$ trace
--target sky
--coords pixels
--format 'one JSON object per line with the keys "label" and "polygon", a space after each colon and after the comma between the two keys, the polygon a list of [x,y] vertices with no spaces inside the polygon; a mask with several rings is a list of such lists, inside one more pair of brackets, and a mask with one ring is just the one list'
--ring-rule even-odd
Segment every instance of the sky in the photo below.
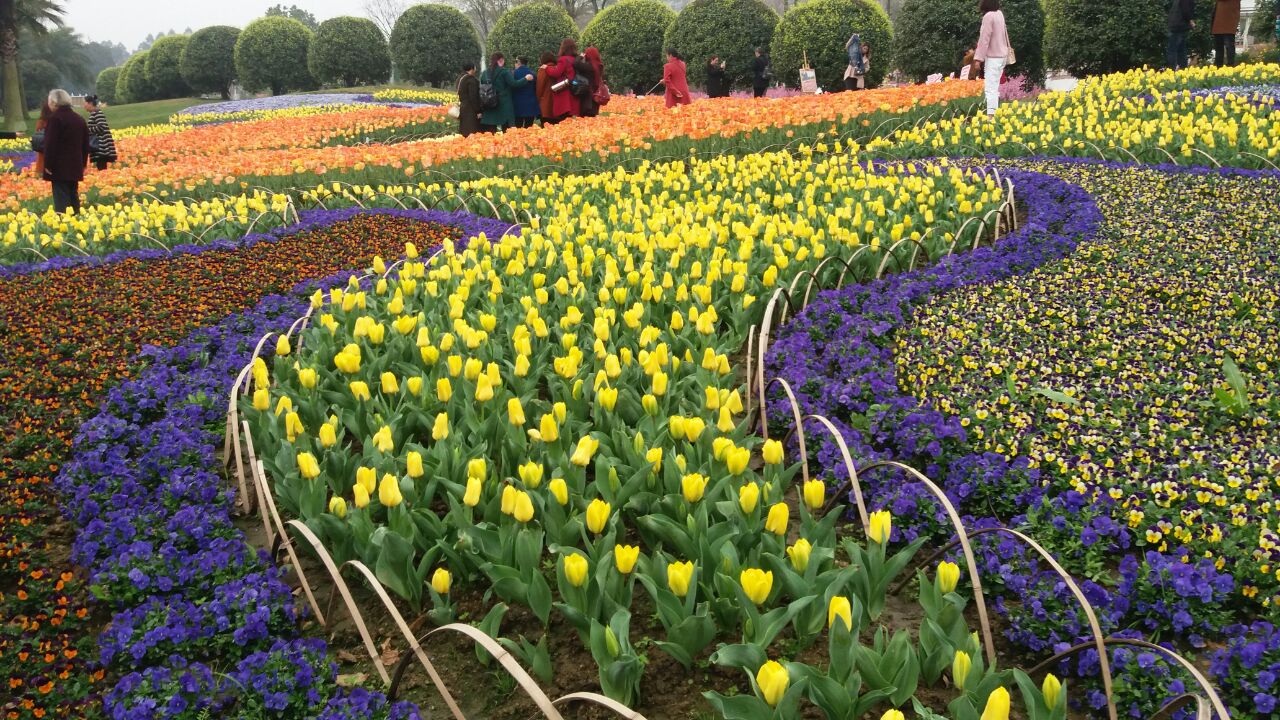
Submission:
{"label": "sky", "polygon": [[[66,23],[88,40],[119,42],[132,52],[150,34],[172,30],[180,32],[189,27],[194,30],[211,25],[230,25],[240,27],[263,15],[266,9],[282,0],[66,0]],[[296,5],[311,12],[321,21],[339,15],[364,16],[363,0],[284,0],[283,5]]]}

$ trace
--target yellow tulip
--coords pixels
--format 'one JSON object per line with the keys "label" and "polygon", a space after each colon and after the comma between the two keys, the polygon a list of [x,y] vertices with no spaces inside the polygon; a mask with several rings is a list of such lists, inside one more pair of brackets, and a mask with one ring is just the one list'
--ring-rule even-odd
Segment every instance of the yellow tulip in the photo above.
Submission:
{"label": "yellow tulip", "polygon": [[815,511],[821,508],[825,501],[826,486],[822,480],[812,479],[804,483],[803,488],[803,496],[805,504],[810,510]]}
{"label": "yellow tulip", "polygon": [[521,491],[516,491],[514,497],[514,501],[511,515],[518,521],[522,523],[527,523],[532,519],[535,513],[531,498],[527,492]]}
{"label": "yellow tulip", "polygon": [[719,461],[724,461],[726,453],[735,446],[733,441],[729,438],[721,436],[714,439],[712,444],[713,450],[713,457]]}
{"label": "yellow tulip", "polygon": [[761,605],[766,601],[772,589],[773,575],[772,571],[766,571],[756,568],[746,568],[740,574],[740,583],[748,598],[756,605]]}
{"label": "yellow tulip", "polygon": [[478,376],[475,394],[475,399],[479,402],[483,403],[492,399],[495,395],[492,383],[487,375]]}
{"label": "yellow tulip", "polygon": [[953,657],[952,670],[953,681],[957,688],[964,689],[972,665],[970,656],[964,651],[958,650]]}
{"label": "yellow tulip", "polygon": [[444,568],[437,568],[434,572],[431,579],[431,586],[439,595],[445,595],[450,592],[452,579],[449,571]]}
{"label": "yellow tulip", "polygon": [[501,494],[501,500],[500,511],[504,514],[511,515],[514,509],[516,489],[511,485],[504,484]]}
{"label": "yellow tulip", "polygon": [[539,463],[532,461],[523,464],[518,467],[518,473],[525,487],[531,489],[535,489],[541,485],[544,472],[543,466]]}
{"label": "yellow tulip", "polygon": [[951,562],[944,561],[939,564],[936,573],[938,583],[940,591],[944,593],[950,593],[956,588],[960,573],[958,565]]}
{"label": "yellow tulip", "polygon": [[892,526],[892,517],[890,511],[882,510],[872,514],[869,520],[870,528],[869,535],[869,539],[877,543],[882,545],[887,543],[891,534]]}
{"label": "yellow tulip", "polygon": [[686,439],[690,442],[696,442],[704,432],[706,425],[705,421],[701,417],[694,417],[686,418],[684,422],[684,432]]}
{"label": "yellow tulip", "polygon": [[585,468],[590,462],[599,446],[600,442],[589,435],[581,437],[570,459],[571,463]]}
{"label": "yellow tulip", "polygon": [[371,495],[376,488],[377,482],[377,476],[375,468],[365,467],[359,467],[356,472],[356,483],[365,489],[367,495]]}
{"label": "yellow tulip", "polygon": [[313,454],[309,452],[302,452],[297,455],[297,464],[302,477],[310,480],[319,476],[321,471],[317,461]]}
{"label": "yellow tulip", "polygon": [[483,488],[483,482],[476,478],[469,478],[466,485],[463,501],[468,507],[475,507],[480,501]]}
{"label": "yellow tulip", "polygon": [[620,573],[625,575],[632,572],[637,562],[639,556],[640,550],[638,546],[616,544],[614,550],[615,566]]}
{"label": "yellow tulip", "polygon": [[282,334],[278,339],[276,346],[276,354],[280,356],[288,356],[291,352],[291,346],[288,337]]}
{"label": "yellow tulip", "polygon": [[525,414],[519,397],[513,397],[508,400],[507,407],[509,422],[514,426],[523,426],[526,421]]}
{"label": "yellow tulip", "polygon": [[293,406],[291,398],[287,396],[281,396],[277,402],[275,412],[275,414],[278,418],[282,413],[286,413],[293,410]]}
{"label": "yellow tulip", "polygon": [[666,373],[660,370],[653,374],[652,381],[652,394],[660,397],[666,394],[669,380]]}
{"label": "yellow tulip", "polygon": [[399,390],[398,380],[395,374],[390,372],[383,372],[380,377],[381,392],[386,395],[397,393]]}
{"label": "yellow tulip", "polygon": [[353,381],[349,383],[350,391],[354,399],[358,401],[364,401],[372,399],[367,383],[363,381]]}
{"label": "yellow tulip", "polygon": [[1008,720],[1010,711],[1010,696],[1007,690],[1003,687],[999,687],[988,697],[986,705],[982,714],[980,720]]}
{"label": "yellow tulip", "polygon": [[678,597],[686,597],[689,591],[695,565],[690,561],[670,563],[667,567],[667,581],[669,589]]}
{"label": "yellow tulip", "polygon": [[602,533],[607,523],[611,510],[611,505],[600,498],[596,498],[591,501],[586,510],[586,523],[589,530],[593,533],[598,534]]}
{"label": "yellow tulip", "polygon": [[559,428],[556,420],[553,414],[545,414],[541,416],[539,424],[539,434],[542,442],[547,443],[556,442],[559,438]]}
{"label": "yellow tulip", "polygon": [[1042,685],[1042,693],[1047,707],[1052,710],[1056,708],[1063,696],[1062,685],[1059,679],[1054,674],[1050,673],[1046,675]]}
{"label": "yellow tulip", "polygon": [[785,667],[776,661],[770,660],[763,664],[759,669],[756,675],[756,682],[765,701],[770,707],[776,707],[785,694],[789,684],[789,675]]}
{"label": "yellow tulip", "polygon": [[727,468],[731,475],[737,476],[742,474],[748,467],[751,455],[750,450],[743,448],[734,447],[729,449],[725,453],[725,461]]}
{"label": "yellow tulip", "polygon": [[686,418],[682,416],[670,416],[668,423],[669,430],[673,440],[679,440],[684,439],[686,432],[685,426]]}
{"label": "yellow tulip", "polygon": [[419,376],[417,376],[406,379],[406,387],[412,396],[417,397],[421,391],[423,383],[423,378]]}
{"label": "yellow tulip", "polygon": [[368,505],[370,497],[369,493],[363,485],[357,484],[353,489],[354,503],[358,509],[362,509]]}
{"label": "yellow tulip", "polygon": [[486,459],[481,458],[477,458],[469,461],[467,467],[468,477],[483,481],[487,478],[488,472]]}
{"label": "yellow tulip", "polygon": [[648,449],[645,455],[646,461],[652,465],[652,471],[655,473],[660,472],[662,463],[663,453],[661,447],[657,447]]}
{"label": "yellow tulip", "polygon": [[880,720],[905,720],[905,716],[900,710],[894,709],[890,709],[881,716]]}
{"label": "yellow tulip", "polygon": [[333,426],[327,423],[323,423],[320,427],[318,435],[322,447],[328,448],[333,446],[336,442],[336,431]]}
{"label": "yellow tulip", "polygon": [[316,370],[312,368],[300,368],[297,372],[300,384],[305,388],[312,389],[316,386],[318,379],[318,374]]}
{"label": "yellow tulip", "polygon": [[758,485],[754,482],[749,482],[739,488],[738,494],[740,508],[744,514],[749,514],[753,512],[757,505],[760,497],[760,490]]}
{"label": "yellow tulip", "polygon": [[812,548],[811,544],[806,539],[801,538],[793,545],[788,547],[786,551],[793,567],[798,573],[804,573],[807,569]]}
{"label": "yellow tulip", "polygon": [[[361,357],[358,350],[353,353],[345,349],[336,354],[334,360],[335,367],[347,374],[353,374],[359,371],[361,362]],[[356,346],[349,344],[348,349]]]}
{"label": "yellow tulip", "polygon": [[618,397],[618,390],[615,388],[602,388],[597,393],[597,398],[601,406],[608,412],[612,412],[616,405]]}
{"label": "yellow tulip", "polygon": [[269,384],[269,374],[264,360],[260,357],[255,357],[252,364],[252,372],[255,388],[262,389],[266,388]]}
{"label": "yellow tulip", "polygon": [[475,381],[480,375],[483,369],[483,364],[478,358],[469,358],[465,361],[463,373],[465,379],[469,381]]}
{"label": "yellow tulip", "polygon": [[383,476],[378,488],[378,495],[380,503],[386,507],[394,507],[400,504],[403,499],[399,488],[399,484],[396,477],[388,473]]}
{"label": "yellow tulip", "polygon": [[568,492],[567,485],[563,478],[553,478],[549,484],[549,490],[559,505],[563,506],[568,504]]}
{"label": "yellow tulip", "polygon": [[448,403],[452,396],[452,388],[450,379],[447,377],[440,377],[436,383],[436,394],[439,401],[444,403]]}
{"label": "yellow tulip", "polygon": [[329,506],[329,512],[340,519],[345,517],[347,508],[345,500],[341,497],[335,496],[330,499]]}
{"label": "yellow tulip", "polygon": [[254,391],[253,396],[253,406],[255,410],[262,411],[267,411],[270,407],[270,393],[265,387]]}
{"label": "yellow tulip", "polygon": [[416,478],[420,477],[425,473],[422,456],[418,451],[412,451],[407,454],[406,458],[407,474],[412,478]]}
{"label": "yellow tulip", "polygon": [[727,407],[722,407],[719,411],[716,428],[722,433],[730,433],[734,431],[736,427],[732,414]]}
{"label": "yellow tulip", "polygon": [[658,412],[658,402],[656,397],[651,394],[645,394],[642,398],[642,406],[646,413],[651,416],[656,416]]}
{"label": "yellow tulip", "polygon": [[789,507],[784,503],[780,502],[771,506],[768,513],[765,525],[765,530],[780,536],[785,536],[787,531],[787,526],[789,519]]}
{"label": "yellow tulip", "polygon": [[394,442],[391,429],[388,425],[383,425],[375,434],[372,439],[375,448],[381,452],[392,452],[394,449]]}
{"label": "yellow tulip", "polygon": [[850,599],[845,596],[833,596],[829,602],[828,613],[828,627],[834,627],[837,619],[843,620],[847,630],[852,630],[852,612]]}
{"label": "yellow tulip", "polygon": [[447,412],[440,412],[435,418],[432,431],[432,436],[434,440],[439,441],[446,439],[449,434],[449,420]]}
{"label": "yellow tulip", "polygon": [[708,482],[706,477],[697,473],[683,475],[682,481],[682,491],[684,499],[689,503],[696,503],[702,499]]}
{"label": "yellow tulip", "polygon": [[569,582],[575,587],[582,587],[585,583],[589,567],[589,563],[585,557],[576,553],[565,555],[563,562],[565,575]]}
{"label": "yellow tulip", "polygon": [[418,257],[418,251],[415,244],[411,242],[407,242],[405,245],[405,253],[406,257],[410,259],[414,259]]}

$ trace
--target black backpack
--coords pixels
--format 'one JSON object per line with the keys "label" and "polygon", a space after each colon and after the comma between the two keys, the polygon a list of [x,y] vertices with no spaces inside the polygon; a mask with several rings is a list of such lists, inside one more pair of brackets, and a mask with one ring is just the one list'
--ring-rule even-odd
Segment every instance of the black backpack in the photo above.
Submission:
{"label": "black backpack", "polygon": [[491,110],[499,107],[499,100],[495,85],[491,82],[482,82],[479,85],[479,96],[480,108],[483,110]]}

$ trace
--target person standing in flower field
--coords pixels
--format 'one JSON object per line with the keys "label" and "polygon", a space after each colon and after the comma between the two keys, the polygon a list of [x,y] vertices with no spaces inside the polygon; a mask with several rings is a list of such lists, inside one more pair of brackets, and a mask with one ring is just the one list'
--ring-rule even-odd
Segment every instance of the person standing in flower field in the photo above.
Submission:
{"label": "person standing in flower field", "polygon": [[480,120],[481,114],[479,91],[479,83],[476,73],[476,65],[472,61],[463,65],[463,73],[459,79],[457,89],[459,100],[459,132],[465,138],[481,130]]}
{"label": "person standing in flower field", "polygon": [[539,99],[536,91],[537,87],[536,78],[533,70],[529,67],[527,58],[518,57],[513,72],[514,79],[518,82],[524,81],[512,91],[515,119],[515,127],[524,128],[533,127],[535,119],[540,115]]}
{"label": "person standing in flower field", "polygon": [[526,84],[526,79],[516,79],[509,69],[505,68],[505,56],[501,53],[494,53],[490,59],[490,64],[481,79],[481,84],[488,83],[492,85],[497,97],[497,103],[495,107],[484,108],[481,123],[483,132],[494,132],[512,127],[515,123],[515,112],[512,92]]}
{"label": "person standing in flower field", "polygon": [[729,95],[726,68],[726,63],[717,56],[712,56],[708,62],[706,71],[707,75],[706,91],[709,98],[727,97]]}
{"label": "person standing in flower field", "polygon": [[852,91],[866,89],[866,74],[869,68],[870,52],[869,45],[861,40],[860,35],[855,32],[846,43],[846,50],[849,60],[844,76],[845,90]]}
{"label": "person standing in flower field", "polygon": [[84,98],[84,110],[89,113],[87,126],[90,133],[91,153],[91,158],[99,171],[105,170],[108,164],[117,160],[117,152],[113,136],[104,113],[101,109],[98,96],[90,95]]}
{"label": "person standing in flower field", "polygon": [[974,52],[975,67],[981,64],[984,75],[986,105],[988,116],[994,116],[998,107],[1000,81],[1011,52],[1011,48],[1000,0],[982,0],[980,6],[983,16],[978,44]]}
{"label": "person standing in flower field", "polygon": [[773,73],[770,60],[763,47],[758,47],[754,49],[755,56],[753,63],[753,91],[756,98],[764,97],[772,79]]}
{"label": "person standing in flower field", "polygon": [[665,89],[665,101],[667,109],[678,105],[685,105],[690,104],[691,100],[687,83],[686,66],[676,50],[670,48],[667,52],[668,60],[664,67],[663,82]]}
{"label": "person standing in flower field", "polygon": [[1215,44],[1215,63],[1217,67],[1227,66],[1232,68],[1236,63],[1236,33],[1239,25],[1241,13],[1241,0],[1217,0],[1215,4],[1212,26],[1212,32]]}
{"label": "person standing in flower field", "polygon": [[539,68],[536,73],[535,92],[543,125],[554,124],[558,122],[553,109],[553,95],[552,86],[553,82],[546,71],[557,62],[554,53],[547,51],[540,56],[539,63]]}
{"label": "person standing in flower field", "polygon": [[1167,66],[1175,70],[1187,68],[1189,63],[1187,38],[1190,31],[1194,29],[1195,0],[1171,0],[1168,17],[1168,39],[1166,55]]}
{"label": "person standing in flower field", "polygon": [[553,122],[558,122],[567,117],[580,115],[580,99],[572,91],[571,85],[576,76],[574,64],[578,56],[576,41],[571,38],[565,38],[562,42],[557,61],[546,69],[547,76],[551,81]]}
{"label": "person standing in flower field", "polygon": [[69,209],[78,214],[81,208],[78,186],[83,179],[90,155],[90,133],[87,123],[72,107],[71,97],[65,90],[57,89],[49,93],[48,104],[53,112],[45,129],[44,146],[45,163],[44,178],[51,182],[55,211],[64,213]]}

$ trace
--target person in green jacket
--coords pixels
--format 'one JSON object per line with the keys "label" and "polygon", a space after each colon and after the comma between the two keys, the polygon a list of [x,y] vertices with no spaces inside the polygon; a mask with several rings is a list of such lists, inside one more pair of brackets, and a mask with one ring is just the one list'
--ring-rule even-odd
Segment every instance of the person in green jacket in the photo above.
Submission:
{"label": "person in green jacket", "polygon": [[497,107],[484,110],[481,119],[482,127],[485,132],[493,132],[506,129],[516,124],[512,91],[528,83],[527,78],[515,78],[510,70],[505,67],[505,56],[501,53],[495,53],[490,59],[490,63],[480,82],[492,84],[498,99]]}

